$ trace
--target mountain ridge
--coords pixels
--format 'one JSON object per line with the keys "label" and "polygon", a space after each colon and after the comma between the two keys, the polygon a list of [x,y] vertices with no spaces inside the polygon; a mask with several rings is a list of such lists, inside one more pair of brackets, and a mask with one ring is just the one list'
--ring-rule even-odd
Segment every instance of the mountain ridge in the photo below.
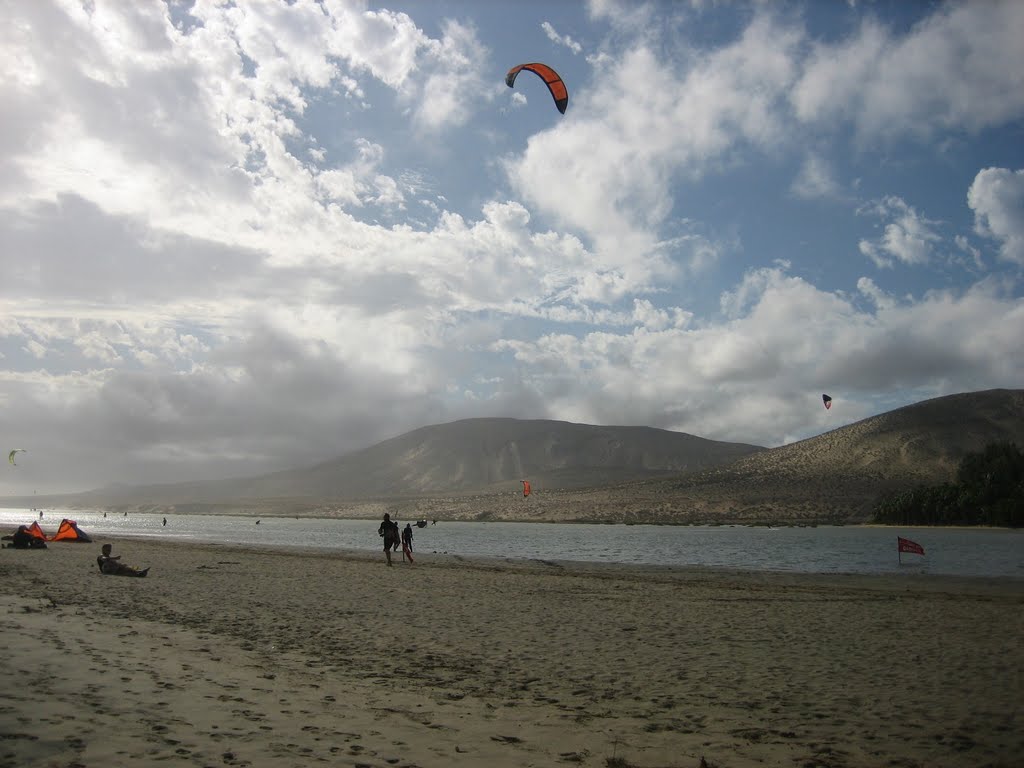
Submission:
{"label": "mountain ridge", "polygon": [[[673,474],[714,466],[766,448],[747,444],[722,442],[645,426],[601,426],[551,420],[525,420],[509,418],[478,418],[425,426],[319,464],[255,476],[214,481],[134,486],[115,486],[62,496],[79,504],[210,504],[242,499],[288,498],[351,500],[417,496],[427,494],[478,493],[520,488],[519,480],[528,478],[537,487],[577,488]],[[55,497],[38,497],[36,504],[50,504]]]}
{"label": "mountain ridge", "polygon": [[[868,521],[875,503],[884,493],[952,480],[962,456],[998,441],[1024,445],[1024,390],[997,389],[932,398],[871,417],[792,444],[769,449],[742,443],[724,443],[648,427],[602,427],[547,420],[471,419],[420,428],[326,463],[242,480],[122,489],[63,497],[66,506],[175,512],[218,512],[375,518],[385,510],[403,519],[494,520],[690,523],[840,523]],[[529,478],[535,494],[524,500],[518,482]],[[390,493],[351,493],[356,478],[364,491],[388,489]]]}

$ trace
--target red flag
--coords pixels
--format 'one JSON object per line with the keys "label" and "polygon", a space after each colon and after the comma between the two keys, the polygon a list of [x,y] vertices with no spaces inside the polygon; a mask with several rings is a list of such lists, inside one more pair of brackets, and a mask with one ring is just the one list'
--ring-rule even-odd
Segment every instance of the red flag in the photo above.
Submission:
{"label": "red flag", "polygon": [[902,537],[898,537],[898,553],[913,553],[921,555],[925,554],[924,549],[922,546],[908,539]]}

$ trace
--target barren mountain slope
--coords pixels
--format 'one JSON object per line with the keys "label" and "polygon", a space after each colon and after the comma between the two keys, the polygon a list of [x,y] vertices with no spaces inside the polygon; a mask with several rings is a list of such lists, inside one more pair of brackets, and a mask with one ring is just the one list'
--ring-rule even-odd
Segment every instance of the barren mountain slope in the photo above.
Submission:
{"label": "barren mountain slope", "polygon": [[[376,517],[388,510],[403,519],[480,520],[486,519],[556,521],[812,523],[866,521],[880,495],[891,490],[952,479],[962,455],[1001,440],[1024,444],[1024,390],[991,390],[932,399],[876,416],[801,442],[769,450],[741,444],[717,443],[688,435],[638,427],[595,427],[558,422],[481,419],[423,428],[317,467],[222,483],[124,489],[78,496],[76,503],[92,506],[127,506],[172,512],[246,512],[264,514]],[[526,500],[520,491],[519,479],[531,479],[535,493]]]}
{"label": "barren mountain slope", "polygon": [[242,509],[274,507],[273,500],[279,500],[290,509],[328,502],[337,504],[366,499],[383,499],[431,494],[493,493],[500,490],[517,491],[522,479],[528,479],[538,488],[579,488],[675,474],[725,463],[765,448],[752,445],[712,441],[682,433],[644,427],[605,427],[546,420],[472,419],[424,427],[322,464],[255,477],[209,482],[108,488],[58,499],[35,499],[33,503],[49,505],[71,504],[101,506],[172,505],[179,511],[203,511],[203,505],[232,504]]}
{"label": "barren mountain slope", "polygon": [[645,493],[693,498],[701,508],[718,510],[741,509],[752,515],[866,518],[879,496],[892,490],[953,480],[961,457],[993,442],[1013,441],[1024,445],[1024,390],[993,390],[940,397],[897,409],[803,441],[742,458],[734,463],[672,480],[642,484]]}
{"label": "barren mountain slope", "polygon": [[505,488],[519,489],[519,481],[526,478],[541,486],[573,488],[695,470],[722,464],[765,449],[752,445],[718,442],[680,433],[646,427],[596,426],[555,421],[491,418],[465,420],[443,425],[425,427],[330,462],[309,469],[269,476],[266,488],[289,496],[301,491],[307,495],[343,498],[405,495],[438,492],[475,492]]}

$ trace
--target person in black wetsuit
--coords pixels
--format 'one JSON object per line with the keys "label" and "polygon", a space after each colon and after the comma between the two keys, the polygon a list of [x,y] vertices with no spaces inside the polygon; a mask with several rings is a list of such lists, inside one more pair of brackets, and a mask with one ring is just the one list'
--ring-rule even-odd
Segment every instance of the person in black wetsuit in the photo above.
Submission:
{"label": "person in black wetsuit", "polygon": [[392,566],[391,551],[397,548],[400,543],[399,527],[397,523],[391,520],[389,514],[385,513],[381,524],[378,530],[379,536],[383,537],[384,543],[384,551],[386,555],[388,566]]}

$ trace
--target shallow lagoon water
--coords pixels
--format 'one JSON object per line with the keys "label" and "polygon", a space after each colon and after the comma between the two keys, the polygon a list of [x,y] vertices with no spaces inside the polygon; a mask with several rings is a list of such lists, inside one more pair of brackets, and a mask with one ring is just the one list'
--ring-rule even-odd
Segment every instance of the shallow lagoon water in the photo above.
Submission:
{"label": "shallow lagoon water", "polygon": [[[1024,579],[1024,532],[1006,530],[852,526],[784,527],[626,525],[441,521],[421,529],[414,526],[414,550],[420,554],[443,553],[477,557],[675,566],[704,566],[760,571],[875,574],[909,572],[979,577]],[[40,520],[38,512],[24,509],[0,509],[0,531],[13,532],[18,525],[38,521],[46,533],[52,534],[63,517],[74,519],[95,541],[107,537],[141,537],[167,540],[335,550],[381,551],[377,520],[269,517],[261,518],[208,515],[170,515],[164,527],[162,515],[108,513],[77,510],[46,510]],[[897,555],[897,535],[912,539],[925,547],[926,556]]]}

